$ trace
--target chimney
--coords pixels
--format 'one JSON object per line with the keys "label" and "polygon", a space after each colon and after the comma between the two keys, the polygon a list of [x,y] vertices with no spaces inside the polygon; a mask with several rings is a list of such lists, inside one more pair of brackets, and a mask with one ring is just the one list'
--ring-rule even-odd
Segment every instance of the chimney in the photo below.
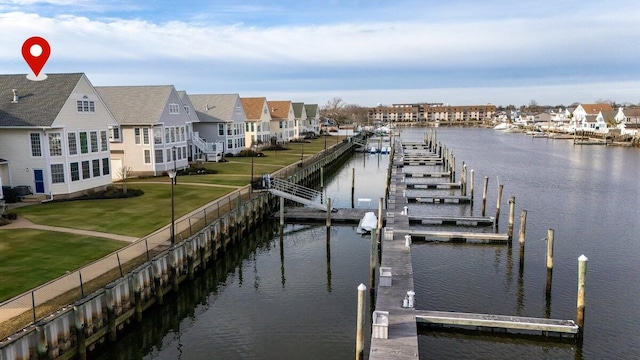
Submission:
{"label": "chimney", "polygon": [[13,96],[12,103],[18,103],[18,100],[19,98],[17,94],[17,89],[12,89]]}

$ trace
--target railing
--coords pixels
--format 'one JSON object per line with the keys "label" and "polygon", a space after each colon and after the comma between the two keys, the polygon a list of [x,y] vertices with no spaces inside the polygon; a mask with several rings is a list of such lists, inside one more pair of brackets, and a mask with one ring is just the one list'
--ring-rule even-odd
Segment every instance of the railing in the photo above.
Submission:
{"label": "railing", "polygon": [[310,201],[320,196],[321,192],[284,180],[273,178],[270,183],[270,187],[277,190],[287,193],[291,195],[305,199]]}
{"label": "railing", "polygon": [[218,146],[218,144],[222,144],[220,142],[216,143],[209,143],[200,138],[197,132],[194,132],[191,137],[192,143],[202,151],[205,153],[211,153],[222,152],[222,145]]}

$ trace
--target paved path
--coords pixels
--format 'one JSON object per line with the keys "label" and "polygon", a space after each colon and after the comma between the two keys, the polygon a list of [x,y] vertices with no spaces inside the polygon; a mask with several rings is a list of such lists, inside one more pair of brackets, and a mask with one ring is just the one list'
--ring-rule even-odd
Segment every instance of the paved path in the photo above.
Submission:
{"label": "paved path", "polygon": [[18,217],[18,219],[7,225],[0,227],[0,230],[9,229],[19,229],[23,228],[34,229],[49,231],[72,233],[82,235],[105,238],[126,242],[133,242],[138,240],[139,238],[130,236],[86,230],[71,228],[51,226],[35,224],[23,217]]}

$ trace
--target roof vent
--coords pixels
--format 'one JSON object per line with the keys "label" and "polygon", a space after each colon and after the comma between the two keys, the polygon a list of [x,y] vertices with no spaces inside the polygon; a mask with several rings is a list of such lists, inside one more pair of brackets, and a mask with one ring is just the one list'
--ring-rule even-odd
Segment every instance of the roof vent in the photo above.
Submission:
{"label": "roof vent", "polygon": [[17,94],[17,89],[12,89],[13,96],[12,103],[18,103],[19,98]]}

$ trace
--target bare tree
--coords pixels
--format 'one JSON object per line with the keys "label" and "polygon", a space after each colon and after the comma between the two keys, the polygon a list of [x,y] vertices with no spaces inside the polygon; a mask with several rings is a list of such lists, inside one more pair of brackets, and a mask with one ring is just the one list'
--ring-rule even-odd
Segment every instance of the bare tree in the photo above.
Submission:
{"label": "bare tree", "polygon": [[124,194],[127,194],[127,180],[130,176],[130,175],[132,168],[128,166],[124,166],[120,167],[117,171],[117,174],[119,177],[122,183],[122,189]]}

